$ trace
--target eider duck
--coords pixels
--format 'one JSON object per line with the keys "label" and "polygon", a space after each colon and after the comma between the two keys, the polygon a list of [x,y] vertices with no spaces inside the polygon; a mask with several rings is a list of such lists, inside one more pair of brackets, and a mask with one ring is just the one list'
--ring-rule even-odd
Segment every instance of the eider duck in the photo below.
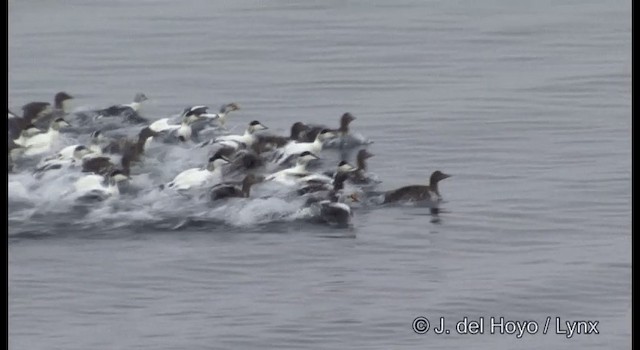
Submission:
{"label": "eider duck", "polygon": [[248,198],[250,195],[250,190],[253,185],[259,182],[260,179],[256,176],[252,174],[247,174],[242,182],[241,187],[231,185],[227,185],[223,184],[216,186],[211,189],[210,197],[212,201],[228,198]]}
{"label": "eider duck", "polygon": [[96,111],[96,118],[111,117],[121,117],[125,120],[135,123],[145,123],[148,121],[139,115],[139,112],[143,102],[149,99],[147,97],[144,93],[137,93],[134,97],[133,102],[129,104],[117,105],[112,106],[102,110]]}
{"label": "eider duck", "polygon": [[158,133],[169,131],[177,131],[177,137],[180,141],[184,142],[191,139],[193,132],[193,124],[200,120],[209,119],[214,119],[218,118],[218,114],[211,114],[207,113],[209,107],[205,106],[199,105],[197,106],[188,107],[184,109],[181,115],[181,124],[173,125],[175,124],[169,124],[169,118],[163,118],[156,121],[149,125],[149,128]]}
{"label": "eider duck", "polygon": [[328,129],[340,137],[346,136],[349,132],[349,127],[350,123],[356,119],[352,114],[347,112],[342,115],[340,119],[340,127],[336,129],[331,129],[324,126],[310,126],[299,122],[293,125],[291,131],[292,137],[299,141],[304,142],[313,142],[318,134],[324,129]]}
{"label": "eider duck", "polygon": [[[96,156],[90,157],[84,156],[81,158],[82,166],[82,172],[88,172],[96,174],[103,175],[107,174],[118,168],[114,161],[111,157],[103,156]],[[120,171],[124,174],[128,176],[130,173],[130,168],[134,155],[130,152],[126,152],[120,159],[121,168]]]}
{"label": "eider duck", "polygon": [[77,180],[74,184],[75,194],[82,200],[103,200],[109,197],[119,195],[120,191],[118,185],[119,183],[130,179],[130,177],[119,170],[113,170],[106,176],[91,174],[93,175],[87,175]]}
{"label": "eider duck", "polygon": [[287,162],[292,156],[305,152],[310,152],[315,154],[319,154],[323,148],[323,142],[330,139],[335,137],[335,133],[327,129],[323,129],[316,137],[314,142],[301,142],[293,141],[289,143],[284,147],[276,152],[275,157],[275,161],[279,164],[283,164]]}
{"label": "eider duck", "polygon": [[43,161],[40,165],[38,165],[34,171],[35,175],[40,175],[47,171],[54,170],[71,167],[82,161],[84,157],[91,153],[89,149],[83,145],[69,146],[74,147],[72,151],[70,156],[59,157],[47,159]]}
{"label": "eider duck", "polygon": [[235,103],[229,103],[221,106],[220,110],[217,114],[217,118],[218,122],[221,127],[225,127],[226,122],[228,117],[231,112],[236,111],[240,109],[239,105]]}
{"label": "eider duck", "polygon": [[33,102],[26,104],[22,108],[23,114],[21,117],[13,113],[9,109],[8,118],[8,127],[9,137],[14,140],[19,139],[23,130],[32,125],[38,119],[44,116],[50,112],[51,108],[50,104],[47,102]]}
{"label": "eider duck", "polygon": [[444,173],[438,170],[431,174],[429,185],[413,185],[402,187],[395,190],[384,192],[384,199],[383,203],[389,203],[401,201],[420,201],[427,200],[435,202],[441,200],[441,196],[438,189],[438,182],[452,176]]}
{"label": "eider duck", "polygon": [[306,168],[308,163],[313,160],[319,159],[320,158],[311,152],[305,151],[298,155],[296,163],[293,167],[276,172],[266,177],[265,181],[276,181],[288,185],[292,185],[297,183],[297,179],[310,175]]}
{"label": "eider duck", "polygon": [[250,122],[244,134],[242,135],[229,135],[221,136],[215,139],[215,143],[219,144],[224,147],[232,148],[237,150],[238,149],[250,147],[255,142],[256,138],[254,134],[255,132],[268,129],[268,128],[255,119],[254,121]]}
{"label": "eider duck", "polygon": [[49,125],[51,120],[58,118],[65,117],[68,113],[70,108],[69,103],[74,97],[63,91],[62,91],[57,93],[54,97],[54,102],[53,109],[47,114],[40,118],[34,123],[37,127],[44,128]]}
{"label": "eider duck", "polygon": [[[59,137],[59,132],[61,128],[70,126],[71,125],[62,118],[56,118],[51,124],[48,130],[45,132],[37,134],[22,140],[20,144],[25,147],[24,156],[32,156],[48,152]],[[17,139],[15,143],[18,143]]]}
{"label": "eider duck", "polygon": [[345,161],[341,161],[338,165],[336,172],[329,175],[325,174],[320,175],[318,174],[313,174],[300,179],[308,184],[308,185],[299,189],[297,193],[301,195],[311,193],[322,191],[328,191],[332,189],[337,190],[342,190],[344,187],[344,181],[348,179],[350,174],[357,169]]}
{"label": "eider duck", "polygon": [[139,133],[136,141],[130,140],[125,138],[111,141],[109,144],[102,149],[102,153],[116,153],[123,154],[126,152],[131,152],[132,158],[135,161],[139,161],[145,150],[145,146],[147,145],[147,139],[158,135],[158,133],[152,130],[148,127],[144,127]]}
{"label": "eider duck", "polygon": [[341,173],[336,175],[333,188],[324,199],[316,197],[312,197],[307,200],[307,205],[319,207],[319,215],[317,218],[319,221],[333,225],[345,226],[349,224],[353,215],[351,208],[348,204],[345,203],[346,199],[349,199],[353,202],[359,202],[359,200],[356,193],[348,195],[344,193],[343,185],[345,180],[348,178],[348,173]]}
{"label": "eider duck", "polygon": [[188,190],[192,188],[198,188],[220,182],[222,178],[222,174],[221,169],[222,165],[229,163],[228,159],[218,152],[213,156],[209,158],[207,166],[204,168],[193,168],[185,170],[176,176],[172,181],[168,183],[166,187],[179,191]]}

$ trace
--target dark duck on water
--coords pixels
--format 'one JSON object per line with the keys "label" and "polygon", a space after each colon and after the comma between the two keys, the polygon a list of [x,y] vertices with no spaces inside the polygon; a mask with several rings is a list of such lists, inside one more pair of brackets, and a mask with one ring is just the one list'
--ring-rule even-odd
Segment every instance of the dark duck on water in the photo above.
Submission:
{"label": "dark duck on water", "polygon": [[384,193],[384,199],[383,203],[389,203],[403,201],[423,201],[428,200],[434,202],[441,200],[441,196],[438,187],[438,183],[442,180],[452,176],[444,173],[438,170],[431,174],[429,185],[412,185],[403,187],[390,191]]}

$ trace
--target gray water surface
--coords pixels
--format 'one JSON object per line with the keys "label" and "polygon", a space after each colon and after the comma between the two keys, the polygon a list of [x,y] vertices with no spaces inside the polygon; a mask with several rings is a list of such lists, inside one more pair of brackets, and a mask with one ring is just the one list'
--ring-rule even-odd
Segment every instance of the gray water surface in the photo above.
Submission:
{"label": "gray water surface", "polygon": [[[231,215],[228,223],[177,228],[157,226],[150,199],[127,213],[95,211],[90,222],[74,223],[56,204],[54,194],[17,191],[16,184],[26,182],[28,172],[9,175],[9,347],[13,349],[321,349],[451,349],[630,348],[631,324],[631,1],[334,1],[312,2],[262,1],[9,1],[9,107],[13,110],[32,100],[50,100],[58,90],[70,92],[78,108],[95,108],[126,102],[139,90],[151,97],[142,114],[152,120],[178,113],[188,105],[239,102],[242,108],[230,123],[239,130],[256,118],[283,135],[295,120],[336,125],[339,116],[348,110],[358,118],[351,127],[374,142],[369,167],[382,181],[379,191],[425,182],[434,169],[454,175],[440,184],[445,201],[437,218],[419,206],[356,209],[352,229],[340,229],[298,222],[253,221],[253,208]],[[540,332],[519,338],[504,334],[457,335],[455,321],[493,317],[537,321]],[[555,335],[555,319],[599,321],[599,334]],[[434,327],[445,316],[451,335],[415,334],[410,325],[417,316],[429,317]],[[166,165],[172,173],[185,167],[178,159]],[[52,187],[31,181],[28,186],[47,192]],[[547,335],[541,333],[547,316],[554,318]],[[19,204],[26,198],[32,201],[27,211]]]}

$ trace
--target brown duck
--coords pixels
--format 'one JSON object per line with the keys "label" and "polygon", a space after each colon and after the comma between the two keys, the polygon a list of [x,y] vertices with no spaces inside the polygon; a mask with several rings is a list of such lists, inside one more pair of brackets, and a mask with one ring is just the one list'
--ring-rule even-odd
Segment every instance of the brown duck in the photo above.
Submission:
{"label": "brown duck", "polygon": [[429,186],[421,185],[412,185],[403,187],[384,193],[384,203],[390,203],[404,200],[415,201],[429,200],[434,201],[440,200],[441,196],[438,189],[438,182],[451,176],[438,170],[433,172],[430,178]]}

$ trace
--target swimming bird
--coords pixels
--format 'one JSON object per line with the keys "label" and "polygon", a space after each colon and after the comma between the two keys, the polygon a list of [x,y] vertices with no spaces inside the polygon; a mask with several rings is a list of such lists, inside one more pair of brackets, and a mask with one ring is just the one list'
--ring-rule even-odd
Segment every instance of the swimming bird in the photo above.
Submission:
{"label": "swimming bird", "polygon": [[239,105],[235,103],[230,103],[222,105],[218,113],[217,112],[218,117],[217,119],[220,126],[224,127],[226,123],[227,119],[227,118],[231,112],[236,111],[240,109]]}
{"label": "swimming bird", "polygon": [[[325,126],[319,125],[307,125],[303,123],[298,122],[292,126],[292,137],[300,141],[305,142],[312,142],[316,137],[322,130],[327,129],[331,131],[340,137],[346,136],[349,132],[349,127],[350,123],[356,119],[352,114],[347,112],[342,115],[340,119],[340,127],[336,129],[331,129]],[[294,131],[294,126],[296,128]]]}
{"label": "swimming bird", "polygon": [[349,199],[353,202],[359,202],[358,195],[354,193],[347,195],[344,191],[343,186],[345,181],[349,176],[347,172],[343,172],[336,175],[333,188],[324,199],[321,197],[312,197],[307,200],[307,205],[311,207],[319,207],[319,214],[317,218],[318,221],[334,225],[344,226],[349,224],[353,215],[351,208],[345,201]]}
{"label": "swimming bird", "polygon": [[365,149],[361,149],[356,156],[356,160],[357,168],[350,179],[355,183],[368,183],[370,180],[367,175],[367,167],[366,160],[374,156],[374,154],[370,153]]}
{"label": "swimming bird", "polygon": [[212,201],[228,198],[248,198],[250,195],[250,190],[253,185],[259,182],[260,179],[256,176],[252,174],[248,174],[242,181],[241,187],[230,185],[226,185],[222,184],[217,186],[214,186],[211,190],[210,197]]}
{"label": "swimming bird", "polygon": [[402,187],[398,189],[385,192],[384,195],[384,199],[383,203],[389,203],[401,201],[420,201],[427,200],[436,202],[442,199],[438,189],[438,182],[451,176],[438,170],[433,172],[431,176],[430,175],[429,185],[413,185]]}
{"label": "swimming bird", "polygon": [[[319,202],[320,208],[320,218],[325,222],[329,224],[344,226],[349,224],[353,215],[351,208],[348,204],[344,203],[345,197],[341,194],[337,194],[330,199]],[[352,194],[347,197],[355,202],[359,201],[356,194]]]}
{"label": "swimming bird", "polygon": [[[85,155],[81,158],[82,166],[82,172],[88,172],[101,175],[107,174],[118,169],[113,157],[105,156],[95,156],[89,157]],[[130,167],[134,157],[133,152],[127,152],[120,157],[120,164],[121,166],[119,170],[124,174],[128,176],[130,173]]]}
{"label": "swimming bird", "polygon": [[85,159],[82,163],[82,172],[85,172],[97,174],[104,174],[109,172],[113,170],[116,166],[112,160],[112,158],[107,156],[99,156]]}
{"label": "swimming bird", "polygon": [[235,173],[239,172],[246,173],[246,171],[254,171],[261,168],[265,165],[265,161],[260,157],[260,155],[251,149],[236,150],[228,147],[224,147],[220,149],[224,154],[231,162],[226,168],[225,173]]}
{"label": "swimming bird", "polygon": [[188,190],[192,188],[198,188],[216,183],[221,181],[222,177],[221,169],[222,165],[229,163],[228,159],[217,152],[215,155],[209,158],[207,166],[204,168],[193,168],[185,170],[176,176],[172,181],[168,183],[166,187],[179,191]]}
{"label": "swimming bird", "polygon": [[[212,131],[222,129],[226,129],[226,123],[227,119],[232,112],[240,109],[239,105],[235,103],[229,103],[221,106],[218,113],[208,114],[206,118],[202,118],[193,122],[191,126],[192,132],[192,137],[197,139],[202,132],[208,131]],[[217,121],[217,126],[213,128],[206,128],[210,125],[212,121]]]}
{"label": "swimming bird", "polygon": [[149,125],[150,129],[159,133],[161,132],[177,130],[177,135],[179,140],[184,142],[190,139],[193,133],[192,125],[199,120],[220,118],[218,114],[211,114],[207,113],[209,107],[199,105],[199,106],[186,107],[181,115],[181,124],[175,125],[173,124],[169,124],[169,118],[163,118],[156,121]]}
{"label": "swimming bird", "polygon": [[8,113],[8,127],[9,137],[14,140],[20,138],[22,131],[33,124],[37,119],[49,113],[51,109],[51,105],[47,102],[33,102],[26,104],[22,107],[23,115],[19,116],[9,110]]}
{"label": "swimming bird", "polygon": [[319,159],[319,157],[312,153],[313,152],[306,151],[299,153],[296,163],[293,167],[276,172],[266,177],[265,181],[276,181],[286,185],[293,185],[297,183],[297,179],[310,175],[309,171],[306,169],[307,165],[310,161]]}
{"label": "swimming bird", "polygon": [[343,182],[350,176],[348,175],[357,169],[345,161],[341,161],[338,165],[336,172],[331,174],[330,176],[326,174],[313,174],[306,176],[300,178],[298,182],[308,184],[300,189],[296,192],[301,195],[303,194],[322,191],[328,191],[334,188],[334,190],[339,190],[343,189]]}
{"label": "swimming bird", "polygon": [[159,134],[148,127],[144,127],[138,134],[138,137],[135,141],[124,138],[111,141],[109,144],[102,149],[102,153],[116,153],[123,154],[126,152],[130,153],[133,161],[138,161],[144,153],[147,144],[147,140],[151,137],[157,136]]}
{"label": "swimming bird", "polygon": [[85,145],[77,144],[67,146],[62,149],[55,155],[44,160],[52,160],[57,159],[61,160],[65,159],[66,160],[73,159],[78,147],[82,146],[86,150],[86,154],[82,157],[90,155],[94,156],[98,156],[102,154],[102,150],[101,143],[104,138],[99,130],[91,133],[91,141],[89,146],[87,148]]}
{"label": "swimming bird", "polygon": [[69,106],[70,102],[74,97],[63,91],[62,91],[57,93],[54,97],[54,102],[53,109],[48,113],[40,118],[34,123],[37,127],[42,128],[46,128],[50,124],[51,120],[64,117],[67,115],[70,108]]}
{"label": "swimming bird", "polygon": [[251,147],[257,154],[259,154],[277,149],[285,146],[292,141],[297,141],[297,135],[306,127],[302,122],[297,122],[292,125],[291,129],[290,136],[282,136],[269,134],[265,134],[261,133],[256,135],[256,139]]}
{"label": "swimming bird", "polygon": [[233,149],[238,149],[250,147],[254,142],[256,138],[254,134],[255,132],[268,129],[268,128],[255,119],[254,121],[250,122],[244,134],[242,135],[229,135],[221,136],[215,139],[215,143],[217,143],[224,147],[232,148]]}
{"label": "swimming bird", "polygon": [[[367,174],[367,167],[366,160],[374,156],[373,154],[369,152],[365,149],[361,149],[358,153],[356,157],[356,163],[357,167],[350,175],[350,182],[360,185],[363,185],[380,182]],[[332,176],[336,173],[330,172],[326,172],[325,175]]]}
{"label": "swimming bird", "polygon": [[129,104],[116,105],[106,108],[102,110],[96,111],[97,116],[96,117],[97,119],[105,117],[115,117],[119,116],[128,121],[135,123],[145,123],[148,121],[139,115],[139,112],[142,106],[142,102],[148,100],[147,96],[143,93],[137,93],[134,97],[133,102]]}
{"label": "swimming bird", "polygon": [[82,161],[83,157],[84,157],[92,152],[89,149],[83,145],[74,145],[72,150],[70,156],[61,156],[56,158],[52,158],[44,160],[41,164],[36,167],[34,173],[39,174],[47,171],[52,170],[71,167]]}
{"label": "swimming bird", "polygon": [[77,199],[90,200],[103,200],[112,196],[116,196],[120,194],[118,184],[123,181],[129,180],[131,178],[118,170],[113,170],[107,176],[93,174],[82,177],[74,183],[74,192],[79,198]]}
{"label": "swimming bird", "polygon": [[293,141],[289,143],[284,147],[276,152],[275,159],[278,164],[283,164],[289,160],[293,156],[301,153],[306,151],[310,152],[314,154],[318,154],[322,151],[323,147],[323,142],[332,138],[335,137],[335,133],[334,133],[327,129],[324,129],[318,134],[313,142],[303,142]]}
{"label": "swimming bird", "polygon": [[[50,127],[46,132],[37,134],[22,140],[20,140],[25,148],[24,156],[32,156],[48,152],[59,137],[59,132],[61,128],[71,126],[62,118],[57,118],[52,122]],[[15,143],[19,143],[17,139]]]}

